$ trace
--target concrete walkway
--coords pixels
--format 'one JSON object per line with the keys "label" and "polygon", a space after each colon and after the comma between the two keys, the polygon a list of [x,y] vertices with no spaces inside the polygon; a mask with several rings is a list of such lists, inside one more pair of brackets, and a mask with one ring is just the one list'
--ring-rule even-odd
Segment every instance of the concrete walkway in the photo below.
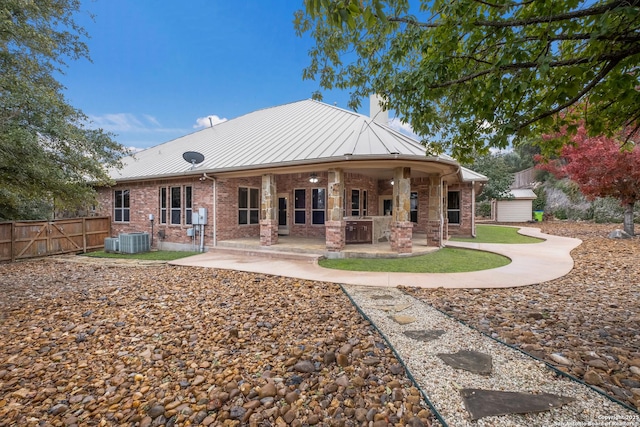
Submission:
{"label": "concrete walkway", "polygon": [[508,257],[513,261],[506,266],[495,269],[464,273],[390,273],[345,271],[322,268],[317,263],[318,256],[303,254],[291,254],[290,258],[268,257],[263,254],[247,255],[246,252],[229,250],[214,250],[198,255],[169,262],[173,265],[194,266],[235,270],[321,281],[358,285],[395,287],[401,285],[431,288],[498,288],[524,286],[552,280],[568,274],[574,268],[570,252],[582,242],[578,239],[568,238],[544,234],[537,228],[523,227],[518,231],[524,235],[545,239],[545,242],[529,244],[492,244],[457,242],[449,242],[446,246],[480,250],[497,253]]}

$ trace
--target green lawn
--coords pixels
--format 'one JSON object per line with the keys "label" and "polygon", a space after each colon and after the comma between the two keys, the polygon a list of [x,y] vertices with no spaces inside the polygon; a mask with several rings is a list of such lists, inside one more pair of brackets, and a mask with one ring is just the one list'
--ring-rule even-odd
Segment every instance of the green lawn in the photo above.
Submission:
{"label": "green lawn", "polygon": [[155,251],[133,254],[109,253],[102,251],[96,251],[80,255],[85,256],[103,258],[137,259],[140,260],[148,260],[171,261],[177,259],[199,254],[201,252],[179,251]]}
{"label": "green lawn", "polygon": [[526,236],[517,233],[518,228],[487,225],[476,225],[476,231],[477,235],[476,238],[464,238],[454,237],[449,240],[454,241],[465,242],[484,243],[518,244],[540,243],[544,240]]}
{"label": "green lawn", "polygon": [[324,259],[319,261],[319,265],[326,268],[355,271],[386,272],[434,273],[468,272],[496,268],[509,264],[510,260],[506,257],[488,252],[454,248],[443,248],[434,252],[420,256],[385,259],[375,258]]}

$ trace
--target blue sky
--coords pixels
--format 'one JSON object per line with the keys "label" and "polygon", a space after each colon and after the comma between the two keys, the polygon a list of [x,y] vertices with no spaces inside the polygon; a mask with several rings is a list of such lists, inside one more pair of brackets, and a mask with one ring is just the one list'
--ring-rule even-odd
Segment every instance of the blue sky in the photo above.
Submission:
{"label": "blue sky", "polygon": [[[302,70],[309,62],[307,52],[313,46],[312,39],[297,37],[292,24],[294,11],[301,8],[302,0],[244,0],[232,1],[210,0],[169,1],[135,0],[82,0],[82,12],[76,19],[91,36],[87,41],[92,62],[85,60],[71,61],[61,81],[67,88],[65,93],[69,102],[90,117],[94,126],[113,132],[116,140],[127,147],[138,149],[147,148],[193,132],[209,123],[208,116],[216,116],[220,119],[231,119],[256,110],[309,98],[318,87],[316,81],[302,81]],[[326,102],[347,109],[348,91],[324,92]],[[361,113],[368,114],[368,102],[364,101]]]}

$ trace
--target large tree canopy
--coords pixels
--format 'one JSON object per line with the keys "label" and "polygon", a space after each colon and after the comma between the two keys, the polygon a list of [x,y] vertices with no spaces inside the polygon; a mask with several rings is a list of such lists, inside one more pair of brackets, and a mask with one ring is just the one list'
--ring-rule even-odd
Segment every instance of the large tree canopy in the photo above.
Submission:
{"label": "large tree canopy", "polygon": [[316,44],[310,51],[310,65],[304,70],[303,78],[319,80],[320,88],[351,88],[350,108],[358,108],[361,99],[372,93],[384,95],[387,106],[411,125],[416,133],[424,136],[431,150],[451,149],[453,155],[461,159],[493,147],[502,148],[525,137],[559,130],[564,125],[582,118],[590,134],[613,135],[617,130],[639,123],[640,111],[640,0],[552,1],[530,0],[305,0],[305,10],[296,13],[295,24],[298,34],[310,33]]}
{"label": "large tree canopy", "polygon": [[62,92],[64,88],[56,79],[56,73],[63,73],[67,61],[89,56],[83,39],[87,34],[75,23],[74,16],[80,9],[80,0],[2,0],[0,9],[0,219],[24,219],[31,216],[25,209],[45,201],[55,201],[56,208],[74,208],[91,201],[94,195],[92,184],[108,183],[109,179],[105,167],[116,165],[126,150],[103,131],[86,128],[87,117],[79,110],[68,104]]}

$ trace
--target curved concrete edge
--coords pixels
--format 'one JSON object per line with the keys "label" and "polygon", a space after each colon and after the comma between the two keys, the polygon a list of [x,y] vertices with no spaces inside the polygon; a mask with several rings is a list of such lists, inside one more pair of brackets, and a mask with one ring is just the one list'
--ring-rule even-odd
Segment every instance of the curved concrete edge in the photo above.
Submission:
{"label": "curved concrete edge", "polygon": [[464,273],[390,273],[345,271],[322,268],[315,262],[289,260],[267,259],[228,253],[210,252],[172,261],[170,265],[193,266],[244,271],[248,272],[283,276],[308,280],[341,283],[355,285],[396,287],[402,285],[429,288],[504,288],[531,285],[559,278],[569,273],[574,267],[570,252],[582,242],[578,239],[542,234],[538,228],[520,227],[521,233],[533,237],[544,238],[544,242],[527,244],[492,244],[457,242],[450,242],[446,246],[488,251],[506,256],[513,261],[509,264],[500,268]]}

